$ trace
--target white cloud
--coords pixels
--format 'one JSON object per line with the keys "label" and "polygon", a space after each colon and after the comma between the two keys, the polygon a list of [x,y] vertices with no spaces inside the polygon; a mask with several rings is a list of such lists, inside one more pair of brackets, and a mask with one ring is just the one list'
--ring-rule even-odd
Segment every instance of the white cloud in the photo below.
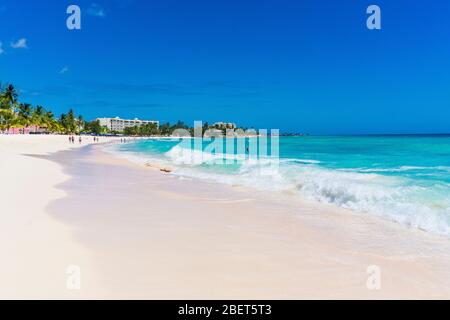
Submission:
{"label": "white cloud", "polygon": [[22,38],[17,41],[18,42],[13,42],[11,43],[11,47],[15,49],[23,48],[27,48],[27,39],[23,38]]}
{"label": "white cloud", "polygon": [[3,46],[2,42],[0,42],[0,55],[4,53]]}
{"label": "white cloud", "polygon": [[69,71],[69,67],[68,66],[64,66],[59,72],[59,74],[63,75],[64,74],[68,72]]}
{"label": "white cloud", "polygon": [[88,8],[87,13],[90,15],[98,17],[102,17],[102,18],[106,17],[106,13],[102,6],[96,3],[92,3],[90,7]]}

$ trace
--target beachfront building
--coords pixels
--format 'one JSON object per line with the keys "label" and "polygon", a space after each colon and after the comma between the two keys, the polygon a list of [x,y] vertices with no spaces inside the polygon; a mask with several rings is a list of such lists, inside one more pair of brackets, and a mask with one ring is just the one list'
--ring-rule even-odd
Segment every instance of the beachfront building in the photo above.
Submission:
{"label": "beachfront building", "polygon": [[217,122],[213,124],[213,128],[214,127],[218,129],[237,129],[235,128],[237,127],[235,123],[233,123]]}
{"label": "beachfront building", "polygon": [[139,126],[149,124],[156,124],[159,128],[159,121],[149,120],[141,120],[136,118],[132,120],[124,119],[118,118],[120,117],[116,117],[114,118],[100,118],[96,119],[100,122],[100,125],[106,127],[111,131],[122,132],[125,128]]}
{"label": "beachfront building", "polygon": [[0,130],[0,133],[9,134],[43,134],[48,133],[48,129],[34,125],[32,125],[28,127],[13,127],[8,129],[2,130]]}

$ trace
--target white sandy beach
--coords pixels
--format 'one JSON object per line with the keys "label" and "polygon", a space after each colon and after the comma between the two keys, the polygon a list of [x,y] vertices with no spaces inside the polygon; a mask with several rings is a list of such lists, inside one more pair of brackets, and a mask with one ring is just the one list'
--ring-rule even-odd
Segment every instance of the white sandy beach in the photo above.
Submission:
{"label": "white sandy beach", "polygon": [[0,250],[2,254],[2,262],[0,266],[0,298],[82,298],[79,292],[66,290],[66,268],[75,261],[80,261],[84,264],[87,279],[91,276],[91,268],[88,251],[73,240],[70,227],[56,221],[47,214],[46,207],[52,201],[65,196],[65,192],[55,189],[57,185],[69,178],[57,164],[36,157],[64,150],[81,147],[93,142],[91,138],[87,139],[81,144],[69,144],[67,136],[0,135],[0,189],[1,199]]}
{"label": "white sandy beach", "polygon": [[[403,298],[450,299],[450,243],[449,239],[376,218],[364,216],[330,206],[298,200],[288,195],[270,195],[250,190],[189,180],[181,180],[153,169],[138,166],[103,152],[101,145],[80,149],[78,143],[70,145],[66,136],[0,136],[0,186],[1,202],[0,247],[3,261],[0,265],[0,298],[56,298],[69,299],[92,298],[183,299],[274,299],[351,298],[362,299]],[[81,266],[81,290],[68,290],[66,270],[69,265]],[[370,290],[366,287],[368,266],[379,266],[381,273],[381,290]]]}

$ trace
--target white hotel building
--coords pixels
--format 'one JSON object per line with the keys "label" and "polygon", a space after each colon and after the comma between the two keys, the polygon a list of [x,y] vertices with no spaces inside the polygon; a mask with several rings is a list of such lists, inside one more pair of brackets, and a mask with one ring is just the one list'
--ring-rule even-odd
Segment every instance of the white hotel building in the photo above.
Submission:
{"label": "white hotel building", "polygon": [[110,130],[113,131],[122,132],[125,128],[139,126],[147,124],[155,124],[159,127],[159,121],[147,120],[140,120],[136,118],[133,120],[122,119],[118,117],[114,118],[100,118],[96,119],[101,123],[99,124],[106,127]]}

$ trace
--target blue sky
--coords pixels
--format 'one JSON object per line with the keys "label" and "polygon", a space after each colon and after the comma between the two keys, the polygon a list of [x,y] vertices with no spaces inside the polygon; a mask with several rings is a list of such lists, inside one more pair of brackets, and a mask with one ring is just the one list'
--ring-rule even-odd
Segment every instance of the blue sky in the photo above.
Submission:
{"label": "blue sky", "polygon": [[[58,114],[72,107],[87,118],[110,116],[135,117],[165,121],[230,121],[257,128],[279,128],[284,131],[306,132],[314,134],[391,133],[435,133],[450,132],[450,1],[438,1],[432,4],[427,1],[286,0],[110,0],[106,1],[62,0],[0,0],[0,82],[15,84],[20,90],[23,101],[47,106]],[[66,7],[71,4],[80,5],[82,12],[82,31],[69,31],[66,27]],[[380,5],[382,13],[382,30],[366,29],[366,8],[371,4]]]}

